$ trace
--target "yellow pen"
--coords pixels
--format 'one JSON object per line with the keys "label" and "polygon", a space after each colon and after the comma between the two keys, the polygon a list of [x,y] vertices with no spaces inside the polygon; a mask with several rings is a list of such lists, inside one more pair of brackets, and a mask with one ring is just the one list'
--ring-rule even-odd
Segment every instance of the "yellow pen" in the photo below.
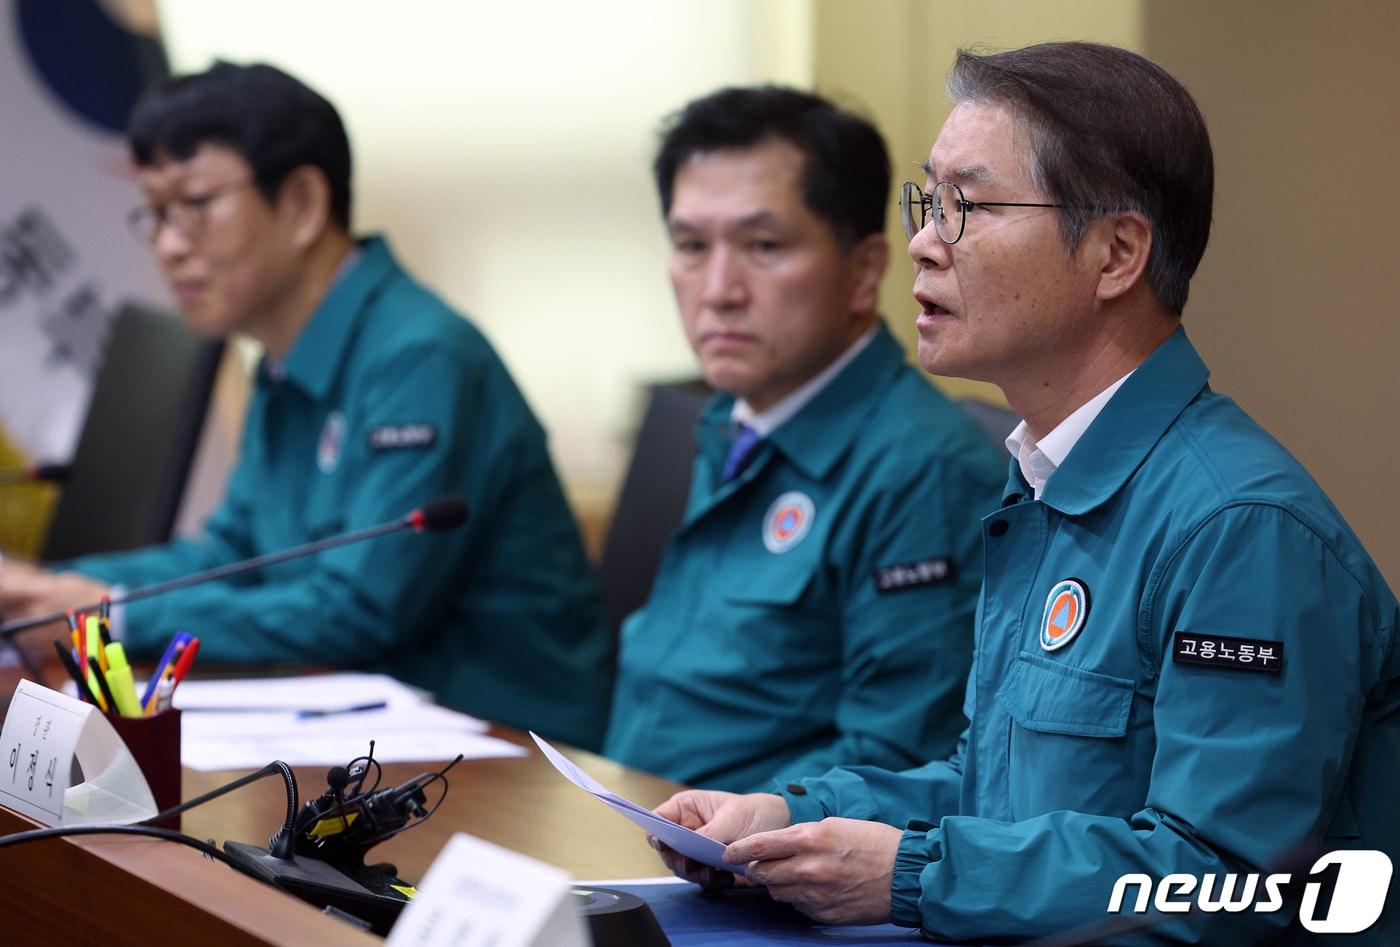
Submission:
{"label": "yellow pen", "polygon": [[90,654],[94,654],[98,659],[101,668],[104,673],[108,670],[108,659],[105,653],[105,649],[102,644],[103,640],[101,635],[99,619],[95,616],[88,616],[85,621],[86,639],[88,643],[88,650]]}
{"label": "yellow pen", "polygon": [[104,647],[108,668],[106,679],[115,701],[118,712],[124,717],[138,717],[142,715],[142,708],[136,693],[133,674],[121,643],[115,642]]}

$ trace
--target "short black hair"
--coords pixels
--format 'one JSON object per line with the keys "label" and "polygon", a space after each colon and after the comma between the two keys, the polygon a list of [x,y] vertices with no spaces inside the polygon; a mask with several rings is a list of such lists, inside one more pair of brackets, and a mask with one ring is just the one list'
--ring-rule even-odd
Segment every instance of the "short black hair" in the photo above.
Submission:
{"label": "short black hair", "polygon": [[1032,179],[1050,200],[1072,206],[1058,212],[1068,248],[1075,250],[1090,220],[1115,212],[1136,211],[1151,223],[1153,240],[1145,278],[1159,304],[1179,315],[1186,305],[1190,280],[1205,251],[1211,225],[1214,176],[1212,151],[1205,123],[1190,93],[1160,66],[1133,52],[1108,45],[1082,42],[1055,42],[987,55],[960,50],[947,83],[954,102],[971,101],[1005,105],[1023,122],[1032,136]]}
{"label": "short black hair", "polygon": [[257,187],[269,202],[274,201],[284,181],[296,168],[310,164],[323,172],[330,186],[330,217],[343,229],[349,231],[351,159],[348,138],[338,112],[328,100],[292,76],[268,64],[241,65],[220,61],[204,72],[173,78],[147,91],[136,104],[129,123],[128,136],[132,157],[139,166],[150,166],[166,155],[179,162],[190,158],[203,143],[219,144],[235,151],[251,166]]}
{"label": "short black hair", "polygon": [[819,96],[783,86],[728,87],[693,101],[667,119],[653,167],[664,216],[670,213],[675,178],[681,166],[696,155],[717,150],[744,148],[774,139],[788,142],[802,153],[805,159],[802,181],[803,199],[807,208],[831,225],[840,244],[847,249],[868,234],[882,232],[889,201],[890,163],[885,143],[873,124]]}

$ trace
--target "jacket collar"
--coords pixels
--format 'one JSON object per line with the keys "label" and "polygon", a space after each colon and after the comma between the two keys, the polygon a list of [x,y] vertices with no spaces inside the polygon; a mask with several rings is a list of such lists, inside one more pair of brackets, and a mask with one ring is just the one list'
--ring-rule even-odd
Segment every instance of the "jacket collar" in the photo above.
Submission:
{"label": "jacket collar", "polygon": [[1177,329],[1125,382],[1086,431],[1044,488],[1041,501],[1067,515],[1082,515],[1103,504],[1122,488],[1181,412],[1205,388],[1210,373],[1181,328]]}
{"label": "jacket collar", "polygon": [[[796,414],[772,432],[765,441],[806,476],[819,480],[827,475],[855,438],[867,425],[867,415],[877,400],[871,396],[891,385],[904,362],[904,351],[882,320],[869,344]],[[701,450],[722,458],[730,439],[729,424],[734,398],[729,395],[720,395],[710,401],[702,415],[700,436]],[[738,480],[746,480],[764,465],[765,456],[761,453]],[[865,404],[862,410],[850,410],[854,404]]]}
{"label": "jacket collar", "polygon": [[397,264],[382,237],[374,236],[361,241],[358,246],[358,257],[346,272],[339,275],[295,341],[283,365],[283,376],[317,400],[323,400],[329,396],[345,354],[357,332],[361,317],[368,301],[397,269]]}

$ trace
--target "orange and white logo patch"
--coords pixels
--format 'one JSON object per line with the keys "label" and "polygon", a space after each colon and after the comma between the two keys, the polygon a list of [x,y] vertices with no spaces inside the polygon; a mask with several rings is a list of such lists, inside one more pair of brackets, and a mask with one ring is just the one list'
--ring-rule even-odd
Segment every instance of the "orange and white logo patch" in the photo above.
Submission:
{"label": "orange and white logo patch", "polygon": [[1089,610],[1089,596],[1087,588],[1080,580],[1070,578],[1058,582],[1048,594],[1040,630],[1040,646],[1047,651],[1057,650],[1070,643],[1083,627]]}
{"label": "orange and white logo patch", "polygon": [[770,506],[765,516],[762,534],[764,544],[768,551],[775,554],[782,554],[801,542],[810,531],[815,514],[814,504],[810,497],[801,492],[791,491],[780,495]]}

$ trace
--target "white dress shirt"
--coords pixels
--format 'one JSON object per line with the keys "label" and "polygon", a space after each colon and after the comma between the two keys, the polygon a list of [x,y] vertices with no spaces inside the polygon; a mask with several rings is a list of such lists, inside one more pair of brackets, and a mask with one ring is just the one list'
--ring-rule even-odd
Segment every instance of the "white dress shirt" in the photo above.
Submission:
{"label": "white dress shirt", "polygon": [[1036,440],[1023,419],[1007,438],[1005,444],[1008,450],[1017,460],[1024,477],[1033,490],[1034,498],[1039,499],[1048,480],[1063,462],[1081,437],[1119,388],[1132,375],[1130,371],[1072,413],[1043,438]]}
{"label": "white dress shirt", "polygon": [[866,347],[874,336],[878,327],[878,321],[823,370],[796,389],[762,412],[756,412],[744,399],[737,399],[731,411],[731,423],[747,425],[761,437],[766,438],[782,424],[793,417],[811,400],[848,364]]}

